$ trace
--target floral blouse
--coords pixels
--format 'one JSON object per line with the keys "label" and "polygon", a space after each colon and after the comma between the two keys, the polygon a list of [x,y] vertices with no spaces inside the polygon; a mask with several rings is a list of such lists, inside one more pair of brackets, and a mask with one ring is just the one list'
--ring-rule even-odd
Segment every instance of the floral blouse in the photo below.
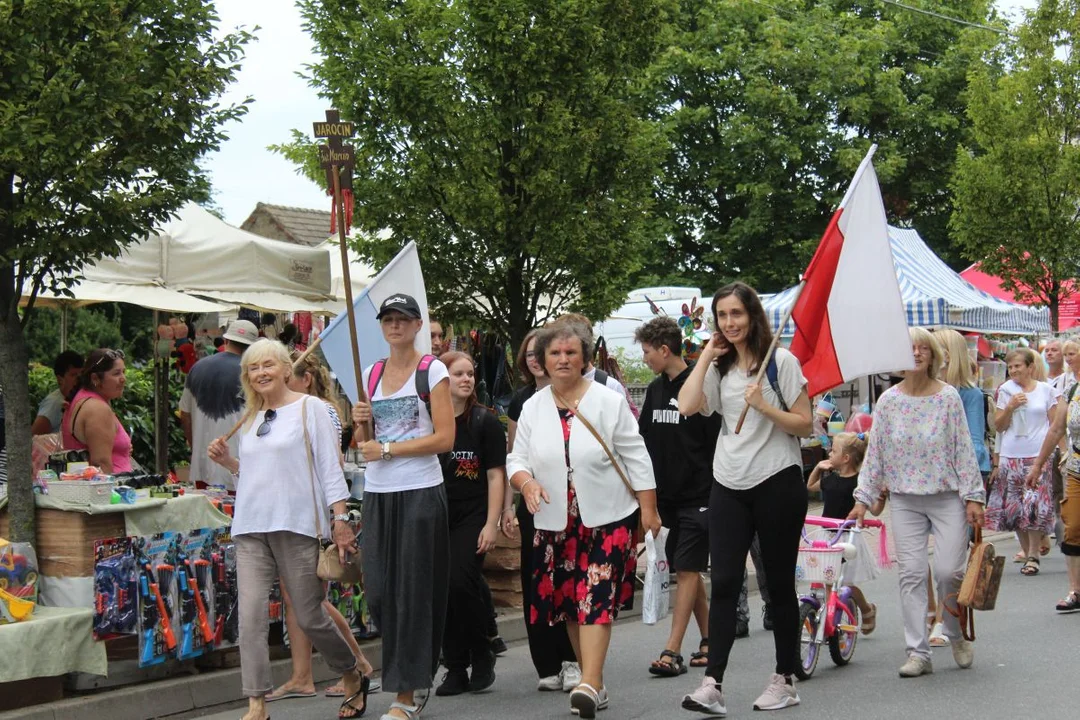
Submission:
{"label": "floral blouse", "polygon": [[985,492],[962,402],[956,389],[944,384],[940,391],[928,397],[910,397],[894,387],[884,393],[873,413],[873,423],[866,454],[859,476],[859,485],[854,493],[857,501],[870,507],[886,488],[892,493],[918,495],[958,492],[963,499],[985,503]]}

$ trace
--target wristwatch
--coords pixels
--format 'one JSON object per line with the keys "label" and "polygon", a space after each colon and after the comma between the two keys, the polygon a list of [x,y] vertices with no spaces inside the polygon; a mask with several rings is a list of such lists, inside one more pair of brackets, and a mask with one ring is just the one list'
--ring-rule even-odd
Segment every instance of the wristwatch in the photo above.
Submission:
{"label": "wristwatch", "polygon": [[393,456],[390,450],[390,442],[384,442],[382,445],[382,455],[381,453],[382,460],[387,461],[392,460]]}
{"label": "wristwatch", "polygon": [[333,515],[332,520],[335,521],[339,521],[347,523],[350,522],[351,518],[350,514],[346,513],[342,514],[337,514]]}

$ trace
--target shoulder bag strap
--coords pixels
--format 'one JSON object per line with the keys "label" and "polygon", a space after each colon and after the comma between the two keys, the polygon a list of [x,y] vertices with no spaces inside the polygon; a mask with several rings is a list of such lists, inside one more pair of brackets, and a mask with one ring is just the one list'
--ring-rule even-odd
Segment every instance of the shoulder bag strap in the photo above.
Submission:
{"label": "shoulder bag strap", "polygon": [[605,452],[628,491],[636,497],[636,491],[630,483],[614,455],[602,437],[593,425],[578,411],[571,409],[568,403],[552,387],[552,395],[566,406],[569,413],[583,424],[599,443]]}
{"label": "shoulder bag strap", "polygon": [[307,413],[306,409],[309,397],[305,397],[302,401],[302,422],[303,426],[305,447],[309,470],[309,478],[314,507],[317,537],[320,542],[323,540],[322,529],[319,510],[320,506],[315,489],[315,476],[314,461],[310,438],[309,430],[307,424]]}

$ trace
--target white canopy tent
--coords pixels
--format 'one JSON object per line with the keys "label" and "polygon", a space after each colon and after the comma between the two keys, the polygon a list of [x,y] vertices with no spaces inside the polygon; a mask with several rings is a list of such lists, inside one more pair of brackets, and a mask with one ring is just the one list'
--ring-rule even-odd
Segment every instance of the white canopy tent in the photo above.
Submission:
{"label": "white canopy tent", "polygon": [[314,248],[265,238],[229,225],[197,205],[190,203],[182,208],[175,219],[163,226],[157,234],[130,246],[118,258],[102,260],[86,268],[84,275],[90,281],[120,285],[156,286],[189,295],[198,295],[231,305],[241,304],[264,310],[325,312],[333,309],[329,252],[324,247]]}
{"label": "white canopy tent", "polygon": [[[327,307],[335,316],[345,311],[346,304],[345,288],[340,249],[338,242],[332,238],[316,246],[316,249],[322,249],[329,253],[331,284],[331,293],[334,299]],[[369,284],[376,274],[374,270],[363,262],[353,251],[349,249],[350,282],[354,299]]]}

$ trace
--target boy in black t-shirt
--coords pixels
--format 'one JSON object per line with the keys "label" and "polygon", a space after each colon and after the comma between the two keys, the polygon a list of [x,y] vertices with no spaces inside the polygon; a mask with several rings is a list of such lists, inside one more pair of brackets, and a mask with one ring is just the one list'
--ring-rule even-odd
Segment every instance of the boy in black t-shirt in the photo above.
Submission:
{"label": "boy in black t-shirt", "polygon": [[678,583],[669,638],[660,658],[652,663],[648,671],[655,675],[674,677],[688,671],[680,652],[691,614],[696,618],[702,639],[701,648],[691,656],[690,666],[704,666],[707,662],[708,604],[701,575],[708,567],[709,555],[707,511],[713,480],[712,459],[720,429],[720,415],[683,417],[678,410],[678,395],[692,368],[681,357],[683,334],[675,320],[669,317],[656,317],[635,332],[635,341],[642,345],[644,362],[659,376],[648,386],[639,419],[639,428],[651,456],[656,480],[658,509],[664,526],[669,529],[666,551],[669,564],[675,571]]}

